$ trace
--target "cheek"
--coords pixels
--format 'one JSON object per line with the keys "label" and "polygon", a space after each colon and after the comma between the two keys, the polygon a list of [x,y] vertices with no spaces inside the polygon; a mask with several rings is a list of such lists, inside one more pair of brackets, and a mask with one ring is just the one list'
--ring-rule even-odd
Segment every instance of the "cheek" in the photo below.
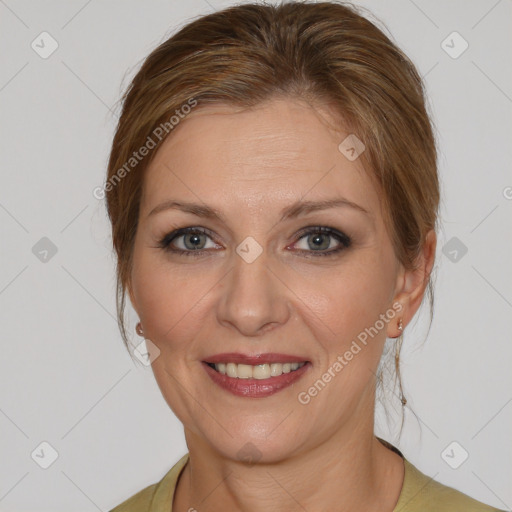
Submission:
{"label": "cheek", "polygon": [[208,291],[214,283],[213,277],[203,273],[192,272],[176,264],[169,264],[162,256],[155,257],[147,252],[137,259],[132,277],[138,310],[142,324],[146,326],[147,337],[151,339],[163,350],[174,348],[178,348],[177,343],[186,343],[192,338],[201,325],[199,318],[203,315],[202,308],[207,297]]}
{"label": "cheek", "polygon": [[388,267],[382,263],[386,260],[384,255],[375,254],[373,250],[362,251],[338,265],[321,272],[316,271],[310,274],[304,273],[300,276],[295,275],[294,288],[300,290],[297,294],[305,304],[325,326],[326,333],[330,334],[329,339],[350,341],[366,328],[374,325],[380,314],[384,313],[389,307],[388,301],[392,288],[392,273]]}
{"label": "cheek", "polygon": [[308,324],[313,336],[322,347],[322,355],[319,355],[318,365],[314,376],[297,391],[306,391],[319,379],[327,383],[327,392],[318,393],[318,398],[314,398],[315,407],[329,409],[335,417],[343,417],[357,405],[358,401],[373,380],[380,360],[385,339],[387,323],[380,318],[390,309],[389,298],[392,288],[392,272],[386,263],[386,255],[370,250],[358,252],[357,258],[326,271],[325,275],[317,273],[297,279],[296,286],[301,288],[298,295],[305,299],[301,309],[303,318],[308,310],[314,311],[314,315],[308,314],[312,321]]}

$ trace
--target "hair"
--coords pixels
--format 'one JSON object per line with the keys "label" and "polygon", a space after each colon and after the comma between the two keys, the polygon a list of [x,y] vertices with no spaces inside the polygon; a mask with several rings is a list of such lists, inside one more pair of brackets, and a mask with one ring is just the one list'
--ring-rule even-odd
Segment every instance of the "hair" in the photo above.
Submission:
{"label": "hair", "polygon": [[[361,14],[362,8],[343,2],[289,2],[278,5],[256,4],[238,5],[194,19],[154,49],[144,61],[121,99],[122,107],[112,144],[105,187],[108,216],[111,222],[113,246],[117,255],[117,314],[120,331],[125,345],[129,349],[124,317],[126,291],[130,281],[134,243],[138,221],[144,174],[159,146],[190,109],[187,105],[220,104],[241,107],[252,107],[278,96],[331,105],[344,127],[363,141],[365,148],[360,158],[366,171],[379,187],[385,222],[398,260],[408,269],[414,269],[429,230],[436,230],[440,198],[435,137],[426,106],[424,84],[413,63],[380,29]],[[426,293],[430,302],[430,324],[433,316],[433,287],[430,273]],[[146,157],[135,159],[133,155],[145,145],[149,148],[149,139],[153,148]],[[401,336],[397,341],[395,363],[401,389],[398,357],[402,341]],[[162,137],[162,126],[167,134]]]}

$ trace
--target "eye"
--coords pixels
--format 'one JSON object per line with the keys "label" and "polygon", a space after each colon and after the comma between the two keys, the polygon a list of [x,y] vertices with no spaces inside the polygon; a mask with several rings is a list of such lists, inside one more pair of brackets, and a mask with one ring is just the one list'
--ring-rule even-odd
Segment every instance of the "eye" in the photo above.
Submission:
{"label": "eye", "polygon": [[306,228],[300,233],[299,244],[303,245],[297,249],[303,252],[309,253],[313,256],[328,256],[337,253],[351,245],[351,239],[345,234],[332,228],[320,226]]}
{"label": "eye", "polygon": [[[170,252],[174,252],[186,255],[200,255],[207,249],[220,247],[214,243],[208,233],[204,228],[192,227],[188,227],[179,229],[168,234],[159,242],[159,247]],[[211,245],[207,245],[209,238],[211,242]]]}
{"label": "eye", "polygon": [[[300,239],[291,246],[303,245],[296,250],[308,256],[329,256],[339,252],[351,245],[351,239],[345,234],[335,229],[322,226],[315,226],[305,228],[297,235]],[[194,227],[185,227],[174,231],[163,237],[158,243],[158,247],[168,252],[186,256],[200,256],[205,254],[210,249],[218,249],[222,247],[213,242],[212,236],[206,228]]]}

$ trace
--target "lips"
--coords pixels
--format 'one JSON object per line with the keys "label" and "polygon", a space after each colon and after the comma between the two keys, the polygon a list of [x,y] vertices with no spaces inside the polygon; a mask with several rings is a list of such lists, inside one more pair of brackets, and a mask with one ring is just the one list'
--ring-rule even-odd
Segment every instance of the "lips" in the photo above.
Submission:
{"label": "lips", "polygon": [[308,360],[301,356],[276,353],[267,353],[251,355],[239,353],[223,353],[206,357],[203,361],[206,363],[232,363],[239,364],[256,365],[276,363],[281,363],[308,362]]}
{"label": "lips", "polygon": [[262,380],[252,378],[248,379],[231,378],[218,372],[203,362],[203,366],[210,379],[221,388],[236,396],[251,398],[263,398],[274,394],[286,388],[299,380],[309,370],[311,365],[308,363],[293,372],[285,373],[277,377],[272,377]]}
{"label": "lips", "polygon": [[[311,363],[300,356],[285,354],[270,353],[251,355],[236,353],[223,353],[208,357],[201,363],[208,375],[218,386],[234,395],[250,398],[263,398],[274,394],[298,381],[311,368]],[[261,378],[245,378],[231,377],[218,371],[214,367],[231,362],[230,366],[241,365],[249,365],[261,368],[269,365],[281,367],[281,363],[289,367],[294,363],[299,363],[299,367],[293,371],[289,370],[285,373],[277,372],[277,376],[271,376],[265,378],[267,374],[257,376]]]}

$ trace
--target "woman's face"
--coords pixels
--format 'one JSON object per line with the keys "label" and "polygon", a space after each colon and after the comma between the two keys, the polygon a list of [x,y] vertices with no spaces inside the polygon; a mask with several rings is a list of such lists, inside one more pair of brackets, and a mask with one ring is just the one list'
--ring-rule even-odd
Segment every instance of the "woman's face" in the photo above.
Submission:
{"label": "woman's face", "polygon": [[[184,425],[188,441],[203,450],[212,450],[234,460],[246,456],[272,462],[309,450],[336,436],[353,436],[362,428],[373,428],[373,400],[376,372],[386,336],[395,337],[400,306],[395,301],[404,280],[383,221],[378,192],[362,168],[357,152],[340,145],[349,134],[330,129],[325,121],[329,114],[291,99],[275,99],[256,108],[240,111],[224,106],[197,107],[163,144],[146,172],[129,292],[146,336],[161,352],[151,364],[158,384],[169,405]],[[206,365],[219,355],[233,376],[226,376]],[[251,368],[234,366],[244,355],[270,365]],[[297,370],[297,377],[278,364],[282,361],[308,362]],[[315,203],[337,201],[335,206],[318,208]],[[194,227],[191,233],[172,235],[175,230]],[[172,201],[195,207],[169,207]],[[234,376],[254,375],[251,381]],[[226,353],[243,355],[238,359]],[[206,214],[214,210],[219,217]]]}

